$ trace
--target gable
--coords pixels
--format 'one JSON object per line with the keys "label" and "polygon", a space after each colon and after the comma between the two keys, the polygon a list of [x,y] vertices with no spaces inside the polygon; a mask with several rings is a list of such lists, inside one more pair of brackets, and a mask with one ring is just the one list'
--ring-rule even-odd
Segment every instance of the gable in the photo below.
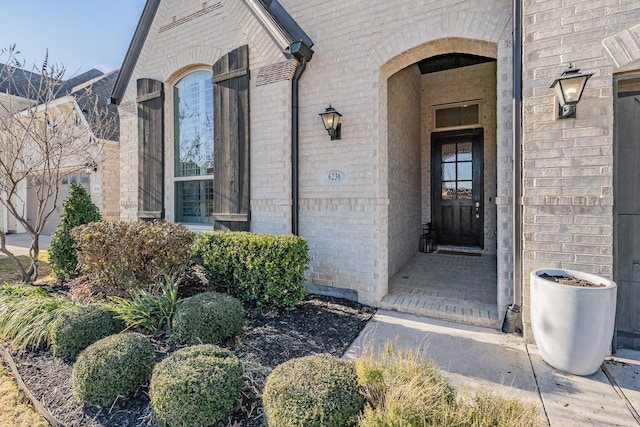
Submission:
{"label": "gable", "polygon": [[[117,105],[121,103],[152,27],[157,28],[157,33],[161,34],[221,9],[228,9],[230,15],[234,16],[238,21],[237,27],[244,32],[244,36],[255,41],[259,52],[264,46],[264,37],[256,38],[255,25],[259,27],[269,35],[272,43],[287,59],[300,54],[300,49],[296,47],[297,55],[290,47],[302,44],[308,48],[302,52],[311,59],[313,42],[296,22],[276,0],[265,0],[219,1],[212,4],[208,2],[203,3],[201,9],[179,16],[173,14],[173,10],[167,15],[165,10],[164,22],[153,23],[158,19],[161,0],[148,0],[143,11],[112,92],[110,102]],[[189,42],[183,37],[186,49]],[[205,49],[212,49],[212,46],[200,46]],[[166,20],[171,14],[171,21]]]}

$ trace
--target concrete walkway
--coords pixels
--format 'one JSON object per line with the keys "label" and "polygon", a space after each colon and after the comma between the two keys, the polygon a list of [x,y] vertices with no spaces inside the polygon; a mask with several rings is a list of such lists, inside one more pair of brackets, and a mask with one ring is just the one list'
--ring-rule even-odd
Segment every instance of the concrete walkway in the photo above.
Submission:
{"label": "concrete walkway", "polygon": [[[345,358],[354,358],[366,348],[379,348],[389,341],[399,347],[420,349],[439,366],[452,385],[473,390],[481,386],[496,390],[505,395],[515,395],[538,406],[541,418],[552,427],[569,426],[635,426],[639,425],[602,370],[589,377],[583,377],[567,374],[553,369],[543,361],[535,345],[527,345],[520,336],[504,334],[496,330],[453,323],[380,309],[345,354]],[[606,361],[605,365],[629,401],[640,411],[640,351],[621,350],[612,358]]]}
{"label": "concrete walkway", "polygon": [[[21,233],[19,234],[9,234],[5,235],[7,247],[12,253],[18,256],[23,255],[28,255],[31,242],[31,236],[26,233]],[[51,240],[51,236],[41,235],[39,239],[39,246],[40,250],[47,250],[50,244]],[[7,256],[3,254],[0,254],[0,259]]]}

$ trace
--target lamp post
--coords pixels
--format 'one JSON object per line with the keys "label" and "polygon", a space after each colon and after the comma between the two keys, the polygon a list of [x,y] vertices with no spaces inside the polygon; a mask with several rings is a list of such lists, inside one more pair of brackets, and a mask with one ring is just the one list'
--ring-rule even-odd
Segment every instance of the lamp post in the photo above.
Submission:
{"label": "lamp post", "polygon": [[554,81],[550,87],[554,89],[556,97],[560,107],[558,113],[557,119],[576,118],[576,105],[580,100],[584,90],[587,80],[595,73],[586,74],[580,73],[580,69],[574,68],[571,64],[568,69],[564,71],[560,77]]}
{"label": "lamp post", "polygon": [[325,109],[325,112],[318,114],[321,116],[324,126],[331,138],[331,140],[337,140],[341,139],[341,127],[340,118],[343,116],[338,112],[330,105],[329,107]]}

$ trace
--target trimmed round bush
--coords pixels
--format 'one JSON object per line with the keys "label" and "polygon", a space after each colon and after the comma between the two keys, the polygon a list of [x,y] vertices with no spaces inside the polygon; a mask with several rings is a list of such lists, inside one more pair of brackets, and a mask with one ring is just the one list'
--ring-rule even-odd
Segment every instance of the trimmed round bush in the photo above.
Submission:
{"label": "trimmed round bush", "polygon": [[206,344],[216,344],[241,332],[244,322],[244,310],[239,300],[228,295],[216,292],[205,292],[182,300],[175,312],[172,323],[173,337],[178,343],[187,345]]}
{"label": "trimmed round bush", "polygon": [[267,379],[263,394],[264,413],[269,427],[345,427],[357,425],[358,417],[364,406],[364,398],[361,393],[353,363],[324,354],[303,357],[290,360],[276,367]]}
{"label": "trimmed round bush", "polygon": [[115,317],[116,313],[112,310],[105,307],[94,305],[78,306],[70,310],[61,313],[53,324],[51,331],[51,347],[53,354],[59,357],[75,357],[83,350],[95,342],[110,335],[116,334],[123,330],[125,326],[121,320]]}
{"label": "trimmed round bush", "polygon": [[104,406],[109,406],[120,396],[127,396],[147,381],[154,365],[154,348],[148,338],[138,333],[123,333],[104,338],[87,347],[78,357],[72,371],[72,384],[74,395],[78,400],[93,404]]}
{"label": "trimmed round bush", "polygon": [[230,351],[211,344],[205,344],[185,348],[177,351],[156,365],[153,371],[149,393],[151,405],[162,425],[175,426],[205,426],[223,424],[233,412],[241,391],[243,370],[238,358],[232,355]]}

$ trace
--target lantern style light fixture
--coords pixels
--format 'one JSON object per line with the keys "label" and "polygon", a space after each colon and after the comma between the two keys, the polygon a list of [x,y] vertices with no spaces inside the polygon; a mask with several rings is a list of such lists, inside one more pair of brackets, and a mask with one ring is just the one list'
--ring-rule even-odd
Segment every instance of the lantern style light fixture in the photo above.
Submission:
{"label": "lantern style light fixture", "polygon": [[569,68],[557,79],[553,83],[549,88],[553,88],[560,107],[558,111],[557,119],[572,118],[576,118],[576,105],[580,100],[584,90],[587,80],[595,73],[585,74],[580,73],[580,69],[575,68],[570,64]]}
{"label": "lantern style light fixture", "polygon": [[98,165],[97,164],[93,159],[88,159],[87,162],[84,163],[84,170],[86,174],[90,174],[94,172],[97,172]]}
{"label": "lantern style light fixture", "polygon": [[330,105],[329,107],[325,109],[325,112],[318,114],[321,116],[324,126],[331,138],[331,140],[337,140],[341,139],[341,127],[340,118],[343,116],[338,112]]}

